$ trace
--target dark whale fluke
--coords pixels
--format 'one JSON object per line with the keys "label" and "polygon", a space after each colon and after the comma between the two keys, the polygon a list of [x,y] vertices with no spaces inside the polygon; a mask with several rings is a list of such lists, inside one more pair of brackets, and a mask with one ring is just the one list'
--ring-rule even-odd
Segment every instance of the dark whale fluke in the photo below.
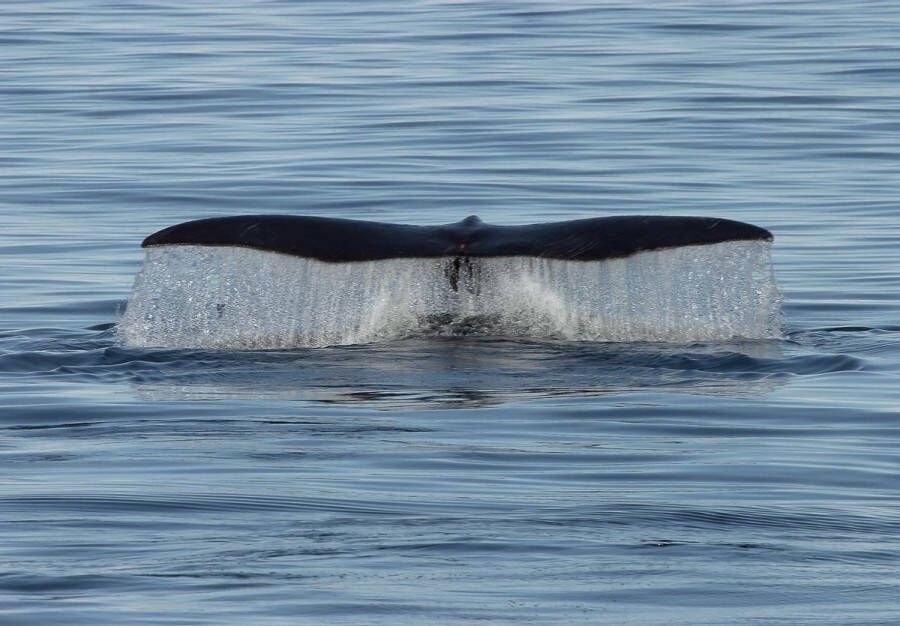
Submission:
{"label": "dark whale fluke", "polygon": [[160,230],[143,240],[143,247],[171,245],[240,246],[336,263],[408,258],[461,257],[507,257],[520,256],[579,261],[592,261],[627,257],[639,252],[686,246],[713,244],[732,241],[772,241],[772,233],[760,227],[732,220],[703,217],[648,216],[618,216],[526,225],[502,226],[487,224],[474,215],[452,224],[433,226],[407,225],[323,217],[262,215],[213,218],[191,221]]}
{"label": "dark whale fluke", "polygon": [[319,217],[279,216],[242,216],[198,220],[166,228],[145,239],[146,257],[116,331],[128,346],[246,349],[275,349],[357,344],[425,335],[468,334],[598,341],[664,341],[687,342],[740,338],[761,339],[781,337],[781,297],[771,266],[771,233],[759,227],[730,220],[699,217],[610,217],[516,226],[489,225],[474,216],[449,225],[416,226]]}

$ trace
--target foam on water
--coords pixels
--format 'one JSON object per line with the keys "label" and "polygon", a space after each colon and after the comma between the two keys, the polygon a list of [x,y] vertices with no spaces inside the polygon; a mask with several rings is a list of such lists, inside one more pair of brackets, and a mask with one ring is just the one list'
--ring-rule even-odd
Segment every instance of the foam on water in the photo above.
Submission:
{"label": "foam on water", "polygon": [[773,276],[768,242],[732,242],[641,253],[627,258],[596,262],[570,261],[526,257],[401,259],[352,263],[330,263],[239,247],[166,246],[147,249],[145,262],[117,331],[126,344],[138,347],[185,347],[262,349],[357,344],[421,334],[481,333],[598,341],[663,341],[680,342],[742,338],[760,339],[780,336],[781,296]]}

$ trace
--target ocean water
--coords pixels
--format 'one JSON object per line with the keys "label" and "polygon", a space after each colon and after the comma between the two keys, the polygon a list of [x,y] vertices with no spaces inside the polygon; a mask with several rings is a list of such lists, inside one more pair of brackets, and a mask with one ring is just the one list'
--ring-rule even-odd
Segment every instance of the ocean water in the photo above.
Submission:
{"label": "ocean water", "polygon": [[[895,624],[900,618],[900,6],[888,1],[744,2],[535,2],[161,1],[37,0],[0,6],[0,624]],[[210,344],[192,348],[133,346],[117,328],[145,257],[139,241],[162,227],[191,219],[251,213],[317,215],[424,224],[450,223],[472,214],[502,225],[613,215],[708,215],[748,221],[773,231],[772,260],[783,303],[782,326],[773,338],[601,341],[616,338],[497,332],[417,332],[342,345],[239,350]],[[647,270],[627,285],[637,291],[654,278]],[[757,315],[753,302],[731,310]]]}

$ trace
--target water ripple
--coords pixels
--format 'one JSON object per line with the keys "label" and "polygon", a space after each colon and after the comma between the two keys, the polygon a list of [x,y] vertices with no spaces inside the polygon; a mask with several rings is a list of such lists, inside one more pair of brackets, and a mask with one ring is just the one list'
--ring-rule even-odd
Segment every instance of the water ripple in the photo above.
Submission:
{"label": "water ripple", "polygon": [[[259,1],[137,2],[49,1],[1,3],[0,164],[0,459],[0,586],[4,624],[429,624],[898,624],[896,577],[900,374],[900,230],[897,226],[900,8],[872,0],[722,3],[671,0],[652,3]],[[303,214],[423,224],[449,223],[475,213],[493,224],[531,223],[627,214],[719,216],[759,224],[774,232],[773,268],[784,297],[785,338],[762,342],[606,343],[477,336],[423,337],[337,348],[258,351],[134,349],[117,343],[114,330],[141,264],[140,240],[160,228],[191,219],[248,213]]]}

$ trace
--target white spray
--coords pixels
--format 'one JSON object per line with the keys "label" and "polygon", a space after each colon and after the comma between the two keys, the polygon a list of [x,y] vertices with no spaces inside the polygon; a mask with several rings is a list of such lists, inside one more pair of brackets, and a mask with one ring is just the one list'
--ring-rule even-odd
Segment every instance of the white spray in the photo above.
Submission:
{"label": "white spray", "polygon": [[246,248],[178,245],[149,248],[118,330],[120,338],[129,346],[266,349],[364,343],[427,333],[483,333],[578,340],[687,342],[741,338],[759,339],[780,337],[781,297],[773,276],[769,243],[755,241],[684,247],[640,253],[626,258],[603,261],[568,261],[527,257],[397,259],[366,262],[332,263]]}

